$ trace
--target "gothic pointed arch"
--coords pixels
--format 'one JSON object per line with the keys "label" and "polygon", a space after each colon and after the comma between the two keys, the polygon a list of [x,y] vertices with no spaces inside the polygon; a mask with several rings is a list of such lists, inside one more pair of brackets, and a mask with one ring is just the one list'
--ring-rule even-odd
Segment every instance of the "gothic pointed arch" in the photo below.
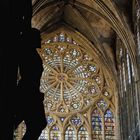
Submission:
{"label": "gothic pointed arch", "polygon": [[87,139],[94,139],[99,138],[103,140],[106,138],[111,139],[117,138],[117,124],[116,126],[117,118],[117,93],[115,83],[113,76],[108,68],[102,61],[101,56],[93,45],[83,36],[75,30],[67,27],[63,25],[50,32],[49,34],[44,32],[42,35],[42,44],[41,48],[37,50],[43,61],[44,70],[42,74],[40,90],[44,93],[45,97],[44,104],[46,116],[48,122],[48,126],[43,131],[40,138],[48,139],[55,138],[59,140],[66,140],[71,137],[73,137],[73,140]]}
{"label": "gothic pointed arch", "polygon": [[[73,132],[76,139],[80,139],[80,137],[84,137],[86,139],[92,138],[97,133],[102,133],[101,139],[105,139],[109,135],[107,131],[110,128],[112,128],[110,139],[115,139],[115,134],[117,129],[115,129],[116,125],[115,124],[117,120],[107,117],[111,115],[113,116],[117,115],[116,110],[116,105],[115,96],[116,92],[115,89],[115,85],[111,73],[110,75],[107,68],[101,61],[102,59],[98,55],[96,50],[94,46],[84,37],[80,34],[68,28],[64,27],[60,27],[54,31],[49,34],[43,33],[42,38],[42,49],[37,49],[43,61],[44,67],[44,71],[42,75],[41,84],[40,90],[45,94],[45,98],[44,103],[46,114],[47,116],[51,112],[53,117],[59,125],[63,133],[61,133],[61,139],[67,139],[67,136],[70,137],[69,131]],[[96,120],[92,119],[92,115],[96,115],[91,110],[96,107],[100,112],[100,119],[102,119],[102,123],[100,123],[101,130],[92,131],[92,123],[96,123]],[[110,119],[112,123],[107,122]],[[110,125],[114,125],[113,129]],[[67,134],[64,137],[63,134]]]}

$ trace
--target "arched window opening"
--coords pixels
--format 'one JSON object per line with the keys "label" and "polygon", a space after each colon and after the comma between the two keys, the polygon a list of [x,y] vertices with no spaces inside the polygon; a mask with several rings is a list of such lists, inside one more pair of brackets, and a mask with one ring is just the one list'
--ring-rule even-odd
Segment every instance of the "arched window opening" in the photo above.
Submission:
{"label": "arched window opening", "polygon": [[53,140],[61,140],[61,136],[59,127],[56,125],[54,125],[50,130],[50,139]]}
{"label": "arched window opening", "polygon": [[102,124],[103,121],[101,115],[101,114],[98,109],[96,109],[92,112],[91,116],[92,124],[92,133],[93,137],[92,135],[93,139],[93,140],[100,139],[104,138],[103,137],[103,122]]}
{"label": "arched window opening", "polygon": [[78,140],[89,140],[88,135],[87,129],[83,126],[81,126],[78,132]]}
{"label": "arched window opening", "polygon": [[65,140],[76,140],[76,133],[73,127],[69,126],[68,126],[65,132]]}
{"label": "arched window opening", "polygon": [[104,127],[105,131],[105,139],[107,140],[111,140],[109,139],[113,140],[114,139],[115,140],[115,119],[113,114],[111,110],[109,109],[107,109],[105,113],[104,118],[105,124],[104,122],[105,126],[104,125],[105,129]]}
{"label": "arched window opening", "polygon": [[[114,89],[115,91],[114,82],[107,69],[101,61],[98,55],[94,46],[81,35],[68,29],[69,28],[62,27],[48,35],[44,33],[42,36],[42,44],[41,48],[37,50],[43,61],[44,72],[42,73],[40,89],[45,95],[44,104],[46,116],[48,123],[47,127],[43,130],[39,140],[43,139],[46,140],[80,140],[99,139],[104,140],[106,139],[111,140],[115,140],[115,132],[116,130],[115,125],[116,121],[113,117],[111,118],[107,117],[110,115],[115,116],[111,111],[109,115],[110,107],[114,112],[116,111],[115,102]],[[110,132],[114,136],[110,137]],[[114,121],[110,124],[109,120]]]}

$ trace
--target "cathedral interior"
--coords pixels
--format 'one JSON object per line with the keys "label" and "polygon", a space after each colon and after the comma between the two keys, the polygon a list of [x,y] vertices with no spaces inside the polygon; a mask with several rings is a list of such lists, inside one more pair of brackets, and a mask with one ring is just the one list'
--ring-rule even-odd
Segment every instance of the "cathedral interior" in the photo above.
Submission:
{"label": "cathedral interior", "polygon": [[[41,48],[37,50],[43,61],[44,70],[41,77],[40,90],[45,94],[44,105],[45,111],[48,124],[40,136],[38,140],[140,140],[140,1],[138,0],[32,0],[33,11],[32,26],[40,30],[42,41]],[[15,132],[15,139],[20,140],[26,129],[23,121]]]}

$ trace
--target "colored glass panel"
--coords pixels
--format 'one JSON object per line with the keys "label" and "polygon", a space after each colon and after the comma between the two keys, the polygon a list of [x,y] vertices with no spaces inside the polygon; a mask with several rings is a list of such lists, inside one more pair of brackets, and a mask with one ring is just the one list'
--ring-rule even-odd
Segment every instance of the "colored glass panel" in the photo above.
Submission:
{"label": "colored glass panel", "polygon": [[99,140],[97,139],[101,140],[102,138],[103,129],[102,126],[103,128],[102,124],[102,120],[99,110],[95,109],[92,113],[91,120],[92,118],[92,135],[93,133],[92,138],[95,140]]}
{"label": "colored glass panel", "polygon": [[105,113],[104,118],[105,123],[104,121],[105,125],[105,136],[106,140],[114,140],[115,138],[115,122],[113,112],[112,114],[111,110],[108,109]]}
{"label": "colored glass panel", "polygon": [[83,126],[81,126],[78,132],[78,140],[89,140],[87,129]]}
{"label": "colored glass panel", "polygon": [[69,126],[69,128],[68,126],[65,132],[65,140],[76,140],[76,134],[73,127]]}
{"label": "colored glass panel", "polygon": [[50,139],[53,140],[61,140],[61,136],[59,128],[57,126],[53,126],[50,132]]}

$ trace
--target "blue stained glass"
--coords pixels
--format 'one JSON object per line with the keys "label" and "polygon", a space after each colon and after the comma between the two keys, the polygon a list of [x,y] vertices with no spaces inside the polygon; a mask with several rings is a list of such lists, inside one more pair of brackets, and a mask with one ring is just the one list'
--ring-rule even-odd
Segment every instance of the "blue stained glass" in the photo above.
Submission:
{"label": "blue stained glass", "polygon": [[99,127],[101,131],[102,129],[102,125],[101,118],[96,116],[95,116],[93,117],[92,118],[92,125],[93,129]]}
{"label": "blue stained glass", "polygon": [[106,117],[113,117],[113,115],[111,111],[109,110],[107,110],[105,116]]}
{"label": "blue stained glass", "polygon": [[72,124],[77,125],[75,126],[79,125],[83,124],[82,123],[81,119],[79,118],[81,117],[75,116],[71,119]]}
{"label": "blue stained glass", "polygon": [[92,118],[91,116],[92,121],[93,135],[93,139],[101,139],[102,137],[102,119],[100,113],[97,109],[95,109],[92,114]]}
{"label": "blue stained glass", "polygon": [[47,116],[47,121],[48,125],[51,125],[54,121],[54,120],[51,116]]}
{"label": "blue stained glass", "polygon": [[52,130],[57,131],[60,129],[56,126],[55,125],[52,129]]}
{"label": "blue stained glass", "polygon": [[66,41],[65,40],[65,38],[64,34],[61,33],[59,37],[59,41],[62,42]]}

